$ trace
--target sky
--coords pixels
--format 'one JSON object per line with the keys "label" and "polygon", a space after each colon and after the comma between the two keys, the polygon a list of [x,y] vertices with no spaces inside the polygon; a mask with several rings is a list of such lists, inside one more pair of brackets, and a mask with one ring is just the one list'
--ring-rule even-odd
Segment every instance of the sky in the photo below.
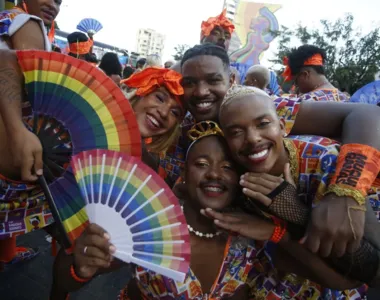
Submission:
{"label": "sky", "polygon": [[[127,49],[131,52],[136,50],[136,34],[139,28],[151,28],[165,35],[166,39],[163,60],[171,59],[175,53],[174,47],[179,44],[195,45],[199,42],[201,22],[209,17],[218,15],[222,11],[224,0],[109,0],[105,1],[97,0],[64,0],[57,21],[60,29],[67,32],[73,32],[81,19],[90,17],[99,20],[105,27],[95,36],[95,40]],[[280,24],[291,28],[300,23],[305,26],[313,27],[318,26],[320,19],[334,20],[349,12],[355,16],[355,25],[362,29],[364,33],[370,31],[371,27],[380,25],[378,14],[380,10],[380,1],[370,0],[319,0],[315,2],[308,0],[267,0],[261,2],[268,3],[282,4],[282,8],[275,14]],[[269,50],[265,53],[263,61],[273,57],[273,54],[276,50],[277,44],[274,40]]]}

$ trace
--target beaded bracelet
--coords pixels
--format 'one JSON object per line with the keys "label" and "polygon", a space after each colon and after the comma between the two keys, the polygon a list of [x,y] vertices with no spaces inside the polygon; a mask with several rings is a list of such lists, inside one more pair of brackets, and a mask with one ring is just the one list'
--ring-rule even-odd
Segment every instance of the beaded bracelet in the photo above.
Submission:
{"label": "beaded bracelet", "polygon": [[276,244],[280,242],[284,236],[286,232],[286,225],[285,223],[281,224],[281,222],[278,218],[272,217],[273,222],[274,220],[275,227],[272,235],[270,239],[269,240],[274,243],[276,243]]}
{"label": "beaded bracelet", "polygon": [[88,282],[91,278],[82,278],[77,275],[74,268],[74,265],[71,265],[70,269],[70,273],[71,277],[77,282],[80,283],[84,283]]}
{"label": "beaded bracelet", "polygon": [[358,144],[346,144],[341,147],[336,167],[336,171],[325,194],[332,193],[336,194],[338,196],[347,196],[352,198],[360,205],[365,205],[365,198],[367,195],[380,170],[380,151],[370,146]]}

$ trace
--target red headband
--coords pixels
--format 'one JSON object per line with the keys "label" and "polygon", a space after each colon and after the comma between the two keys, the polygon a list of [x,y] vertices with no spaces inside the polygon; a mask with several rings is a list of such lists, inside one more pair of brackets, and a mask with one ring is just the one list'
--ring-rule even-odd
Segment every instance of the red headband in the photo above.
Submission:
{"label": "red headband", "polygon": [[226,9],[224,9],[222,13],[219,16],[215,17],[210,17],[207,21],[203,21],[201,25],[201,40],[205,37],[209,36],[214,28],[217,26],[219,26],[226,30],[231,34],[232,34],[235,28],[234,24],[226,17]]}
{"label": "red headband", "polygon": [[77,42],[71,43],[69,46],[69,52],[77,55],[83,55],[89,53],[93,45],[93,41],[91,40],[89,40],[85,42]]}
{"label": "red headband", "polygon": [[[309,58],[303,63],[303,66],[323,66],[323,59],[322,55],[318,53],[313,55]],[[283,63],[286,67],[282,75],[284,77],[284,81],[286,82],[291,81],[292,77],[292,71],[289,65],[289,61],[287,57],[284,57],[283,62]]]}
{"label": "red headband", "polygon": [[176,100],[182,107],[183,105],[181,101],[180,96],[184,94],[184,91],[181,85],[182,75],[173,70],[169,69],[154,67],[144,69],[140,72],[133,74],[130,78],[120,81],[129,87],[137,89],[136,95],[141,96],[145,96],[151,93],[163,85],[167,89],[169,93],[175,96]]}

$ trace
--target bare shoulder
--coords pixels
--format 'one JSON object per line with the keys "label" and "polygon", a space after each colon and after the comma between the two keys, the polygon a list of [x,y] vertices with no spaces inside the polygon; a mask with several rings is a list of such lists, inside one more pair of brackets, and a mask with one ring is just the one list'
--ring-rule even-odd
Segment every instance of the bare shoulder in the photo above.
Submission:
{"label": "bare shoulder", "polygon": [[40,24],[35,20],[30,20],[24,24],[12,37],[11,40],[13,49],[22,50],[32,49],[41,50],[45,50],[45,40],[44,33],[42,29]]}

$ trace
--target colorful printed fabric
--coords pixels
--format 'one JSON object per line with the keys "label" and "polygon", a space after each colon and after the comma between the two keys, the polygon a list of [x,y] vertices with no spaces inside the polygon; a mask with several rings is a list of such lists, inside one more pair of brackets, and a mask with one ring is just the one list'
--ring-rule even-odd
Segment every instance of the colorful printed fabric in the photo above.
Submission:
{"label": "colorful printed fabric", "polygon": [[324,101],[345,102],[349,102],[350,98],[348,94],[342,92],[337,89],[317,89],[308,93],[298,95],[296,94],[283,94],[282,97],[293,100],[296,100],[300,102],[305,101]]}
{"label": "colorful printed fabric", "polygon": [[43,193],[40,188],[32,185],[20,182],[15,182],[8,180],[3,177],[0,177],[0,240],[34,231],[44,227],[54,222],[53,218]]}
{"label": "colorful printed fabric", "polygon": [[[252,241],[241,237],[229,236],[226,246],[223,262],[220,268],[219,274],[215,281],[210,293],[206,294],[202,293],[201,285],[194,274],[190,269],[184,283],[179,283],[155,273],[140,267],[136,267],[135,276],[140,290],[144,299],[160,299],[171,300],[169,299],[194,300],[219,299],[224,297],[233,295],[235,291],[257,276],[259,271],[268,271],[273,268],[272,262],[263,244]],[[125,289],[121,294],[119,298],[121,300],[129,299]]]}
{"label": "colorful printed fabric", "polygon": [[[9,180],[0,174],[0,239],[5,239],[14,236],[25,234],[47,226],[54,222],[54,220],[41,188],[39,186],[24,182],[20,182]],[[24,102],[22,105],[22,114],[25,122],[29,119],[32,113],[32,109],[29,102]]]}
{"label": "colorful printed fabric", "polygon": [[[340,146],[338,142],[325,138],[313,136],[294,136],[284,141],[289,153],[292,174],[298,186],[298,192],[301,198],[306,204],[316,206],[322,197],[334,173]],[[286,275],[284,278],[278,278],[274,271],[270,271],[267,275],[260,274],[256,280],[257,283],[252,291],[253,295],[255,299],[268,299],[272,300],[291,299],[319,299],[356,300],[365,299],[367,287],[363,286],[357,289],[345,291],[335,291],[330,289],[326,289],[319,285],[308,280],[305,280],[293,274]],[[380,188],[376,194],[376,198],[380,193]],[[378,207],[374,206],[378,215]]]}
{"label": "colorful printed fabric", "polygon": [[[161,158],[161,165],[165,170],[171,182],[177,182],[180,177],[184,167],[185,163],[185,158],[187,150],[191,142],[187,137],[187,133],[195,123],[193,116],[188,112],[181,126],[182,128],[182,134],[178,142],[166,151],[166,156]],[[286,128],[287,133],[290,133],[299,110],[300,104],[301,103],[298,99],[276,98],[274,101],[277,111],[277,115],[285,120]]]}

